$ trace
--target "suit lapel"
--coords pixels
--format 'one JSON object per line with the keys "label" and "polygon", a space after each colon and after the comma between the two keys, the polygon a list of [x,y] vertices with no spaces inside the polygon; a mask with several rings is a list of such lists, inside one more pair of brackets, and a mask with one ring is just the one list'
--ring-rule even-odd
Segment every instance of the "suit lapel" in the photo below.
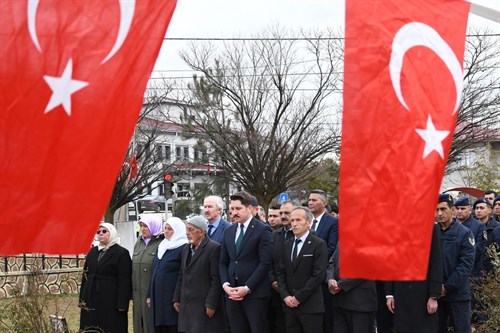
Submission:
{"label": "suit lapel", "polygon": [[115,251],[116,247],[114,245],[108,249],[101,259],[102,260],[98,260],[98,266],[100,266],[102,265],[112,257]]}

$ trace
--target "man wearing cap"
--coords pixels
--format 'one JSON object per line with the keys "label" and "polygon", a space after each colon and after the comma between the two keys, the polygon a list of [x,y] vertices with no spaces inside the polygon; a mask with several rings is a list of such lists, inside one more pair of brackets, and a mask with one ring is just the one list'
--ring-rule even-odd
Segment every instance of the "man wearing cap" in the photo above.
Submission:
{"label": "man wearing cap", "polygon": [[219,268],[219,261],[221,245],[206,236],[207,220],[201,216],[196,216],[187,221],[186,232],[190,246],[184,246],[181,265],[173,299],[175,310],[179,313],[178,320],[178,328],[179,332],[194,333],[202,332],[217,333],[225,332],[225,320],[222,291],[220,287]]}
{"label": "man wearing cap", "polygon": [[222,218],[222,213],[224,206],[222,198],[218,196],[209,196],[204,199],[204,215],[208,222],[207,232],[206,233],[209,238],[219,243],[221,243],[223,240],[225,230],[231,226],[232,224]]}
{"label": "man wearing cap", "polygon": [[439,195],[436,212],[436,216],[441,228],[441,236],[443,267],[443,284],[441,293],[441,297],[438,302],[439,332],[448,332],[448,321],[451,321],[455,333],[471,333],[471,302],[470,279],[474,263],[475,253],[475,241],[471,230],[452,219],[453,198],[448,193]]}
{"label": "man wearing cap", "polygon": [[[485,247],[486,249],[493,241],[493,231],[500,226],[500,222],[496,221],[492,215],[491,217],[492,211],[491,206],[489,200],[485,198],[479,198],[474,202],[473,206],[476,216],[479,220],[485,227],[486,240]],[[485,251],[483,253],[483,266],[486,271],[490,271],[492,268],[491,262]]]}
{"label": "man wearing cap", "polygon": [[475,240],[475,256],[474,265],[472,273],[472,276],[480,276],[483,266],[483,257],[487,238],[486,229],[484,225],[479,221],[475,219],[472,215],[472,210],[468,196],[463,196],[455,201],[454,206],[455,208],[456,220],[464,226],[471,230],[474,236]]}
{"label": "man wearing cap", "polygon": [[251,195],[246,192],[239,192],[230,196],[232,216],[235,223],[225,231],[224,238],[222,245],[219,270],[222,286],[226,295],[226,308],[231,330],[235,333],[267,333],[269,329],[267,317],[268,298],[271,292],[269,277],[272,259],[272,231],[270,227],[255,218],[252,213],[252,202]]}

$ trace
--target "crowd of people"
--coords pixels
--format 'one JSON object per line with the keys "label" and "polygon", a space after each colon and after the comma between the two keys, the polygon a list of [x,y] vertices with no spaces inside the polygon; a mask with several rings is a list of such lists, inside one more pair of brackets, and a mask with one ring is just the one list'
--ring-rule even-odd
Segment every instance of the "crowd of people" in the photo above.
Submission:
{"label": "crowd of people", "polygon": [[241,191],[230,196],[229,222],[223,218],[224,202],[219,196],[210,196],[204,199],[204,216],[195,216],[185,223],[176,217],[170,218],[164,223],[156,215],[143,214],[139,222],[140,231],[131,260],[128,251],[117,243],[117,232],[113,225],[102,222],[97,231],[98,245],[92,248],[86,258],[80,294],[81,329],[99,328],[106,332],[127,333],[127,316],[129,301],[133,297],[133,333],[156,333],[165,332],[210,333],[298,333],[447,332],[451,326],[456,333],[470,332],[474,324],[488,319],[485,311],[476,311],[477,316],[472,317],[472,307],[485,307],[471,292],[471,281],[481,282],[494,265],[486,254],[487,247],[500,245],[500,198],[492,190],[473,202],[466,195],[457,199],[448,194],[439,195],[433,229],[427,276],[425,281],[376,281],[344,278],[339,275],[338,208],[329,206],[325,192],[314,189],[305,205],[286,200],[280,205],[272,205],[266,213],[251,194]]}

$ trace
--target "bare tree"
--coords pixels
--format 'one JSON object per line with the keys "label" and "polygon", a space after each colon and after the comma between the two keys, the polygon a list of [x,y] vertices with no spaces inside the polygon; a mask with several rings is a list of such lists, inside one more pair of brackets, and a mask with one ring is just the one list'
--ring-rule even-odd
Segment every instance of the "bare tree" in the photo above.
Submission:
{"label": "bare tree", "polygon": [[121,169],[116,181],[110,201],[104,217],[106,222],[114,223],[114,213],[122,206],[132,201],[145,195],[145,190],[150,188],[159,181],[163,180],[166,171],[170,166],[165,164],[165,160],[157,153],[156,144],[158,137],[161,133],[161,120],[169,115],[164,112],[161,106],[166,100],[172,88],[161,84],[157,86],[148,88],[145,98],[145,102],[138,119],[136,127]]}
{"label": "bare tree", "polygon": [[500,111],[500,36],[493,36],[487,31],[471,31],[466,41],[464,64],[464,82],[463,97],[460,108],[455,132],[449,157],[447,173],[456,171],[456,163],[467,150],[480,144],[484,147],[491,139],[496,139],[499,127]]}
{"label": "bare tree", "polygon": [[314,32],[314,37],[283,38],[283,33],[278,28],[268,30],[265,36],[257,36],[249,40],[235,40],[223,43],[223,47],[217,49],[214,44],[192,44],[189,50],[181,52],[181,57],[192,69],[201,73],[189,87],[189,92],[183,98],[195,107],[186,108],[182,119],[187,133],[197,136],[209,144],[217,160],[237,183],[253,194],[266,209],[274,196],[302,182],[315,167],[324,155],[336,151],[340,140],[337,109],[334,95],[340,91],[342,62],[342,38],[331,32]]}

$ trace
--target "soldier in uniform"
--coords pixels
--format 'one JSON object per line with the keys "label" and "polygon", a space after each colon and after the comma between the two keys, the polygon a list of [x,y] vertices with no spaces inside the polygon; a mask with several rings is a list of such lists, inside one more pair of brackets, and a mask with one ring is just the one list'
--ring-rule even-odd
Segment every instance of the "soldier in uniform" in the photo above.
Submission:
{"label": "soldier in uniform", "polygon": [[[491,214],[492,210],[488,200],[484,198],[480,198],[475,201],[473,206],[476,213],[481,222],[485,227],[485,238],[486,236],[485,249],[493,242],[493,230],[500,226],[500,222],[496,221]],[[485,271],[490,271],[492,267],[489,257],[486,255],[486,251],[484,251],[483,256],[483,267]]]}
{"label": "soldier in uniform", "polygon": [[500,221],[500,195],[496,196],[493,202],[493,215],[496,220],[496,221]]}
{"label": "soldier in uniform", "polygon": [[474,277],[480,276],[483,268],[483,257],[486,244],[487,237],[486,230],[485,226],[479,221],[475,219],[472,215],[472,208],[468,197],[464,196],[456,200],[454,204],[456,215],[456,220],[464,226],[471,230],[474,236],[475,242],[475,257],[473,270],[471,275]]}
{"label": "soldier in uniform", "polygon": [[450,321],[454,329],[455,333],[471,333],[471,302],[470,279],[474,263],[475,255],[475,241],[472,232],[466,227],[452,219],[453,198],[448,194],[440,194],[436,212],[436,216],[441,228],[441,236],[443,267],[443,282],[441,294],[438,304],[439,332],[448,332],[448,322]]}

